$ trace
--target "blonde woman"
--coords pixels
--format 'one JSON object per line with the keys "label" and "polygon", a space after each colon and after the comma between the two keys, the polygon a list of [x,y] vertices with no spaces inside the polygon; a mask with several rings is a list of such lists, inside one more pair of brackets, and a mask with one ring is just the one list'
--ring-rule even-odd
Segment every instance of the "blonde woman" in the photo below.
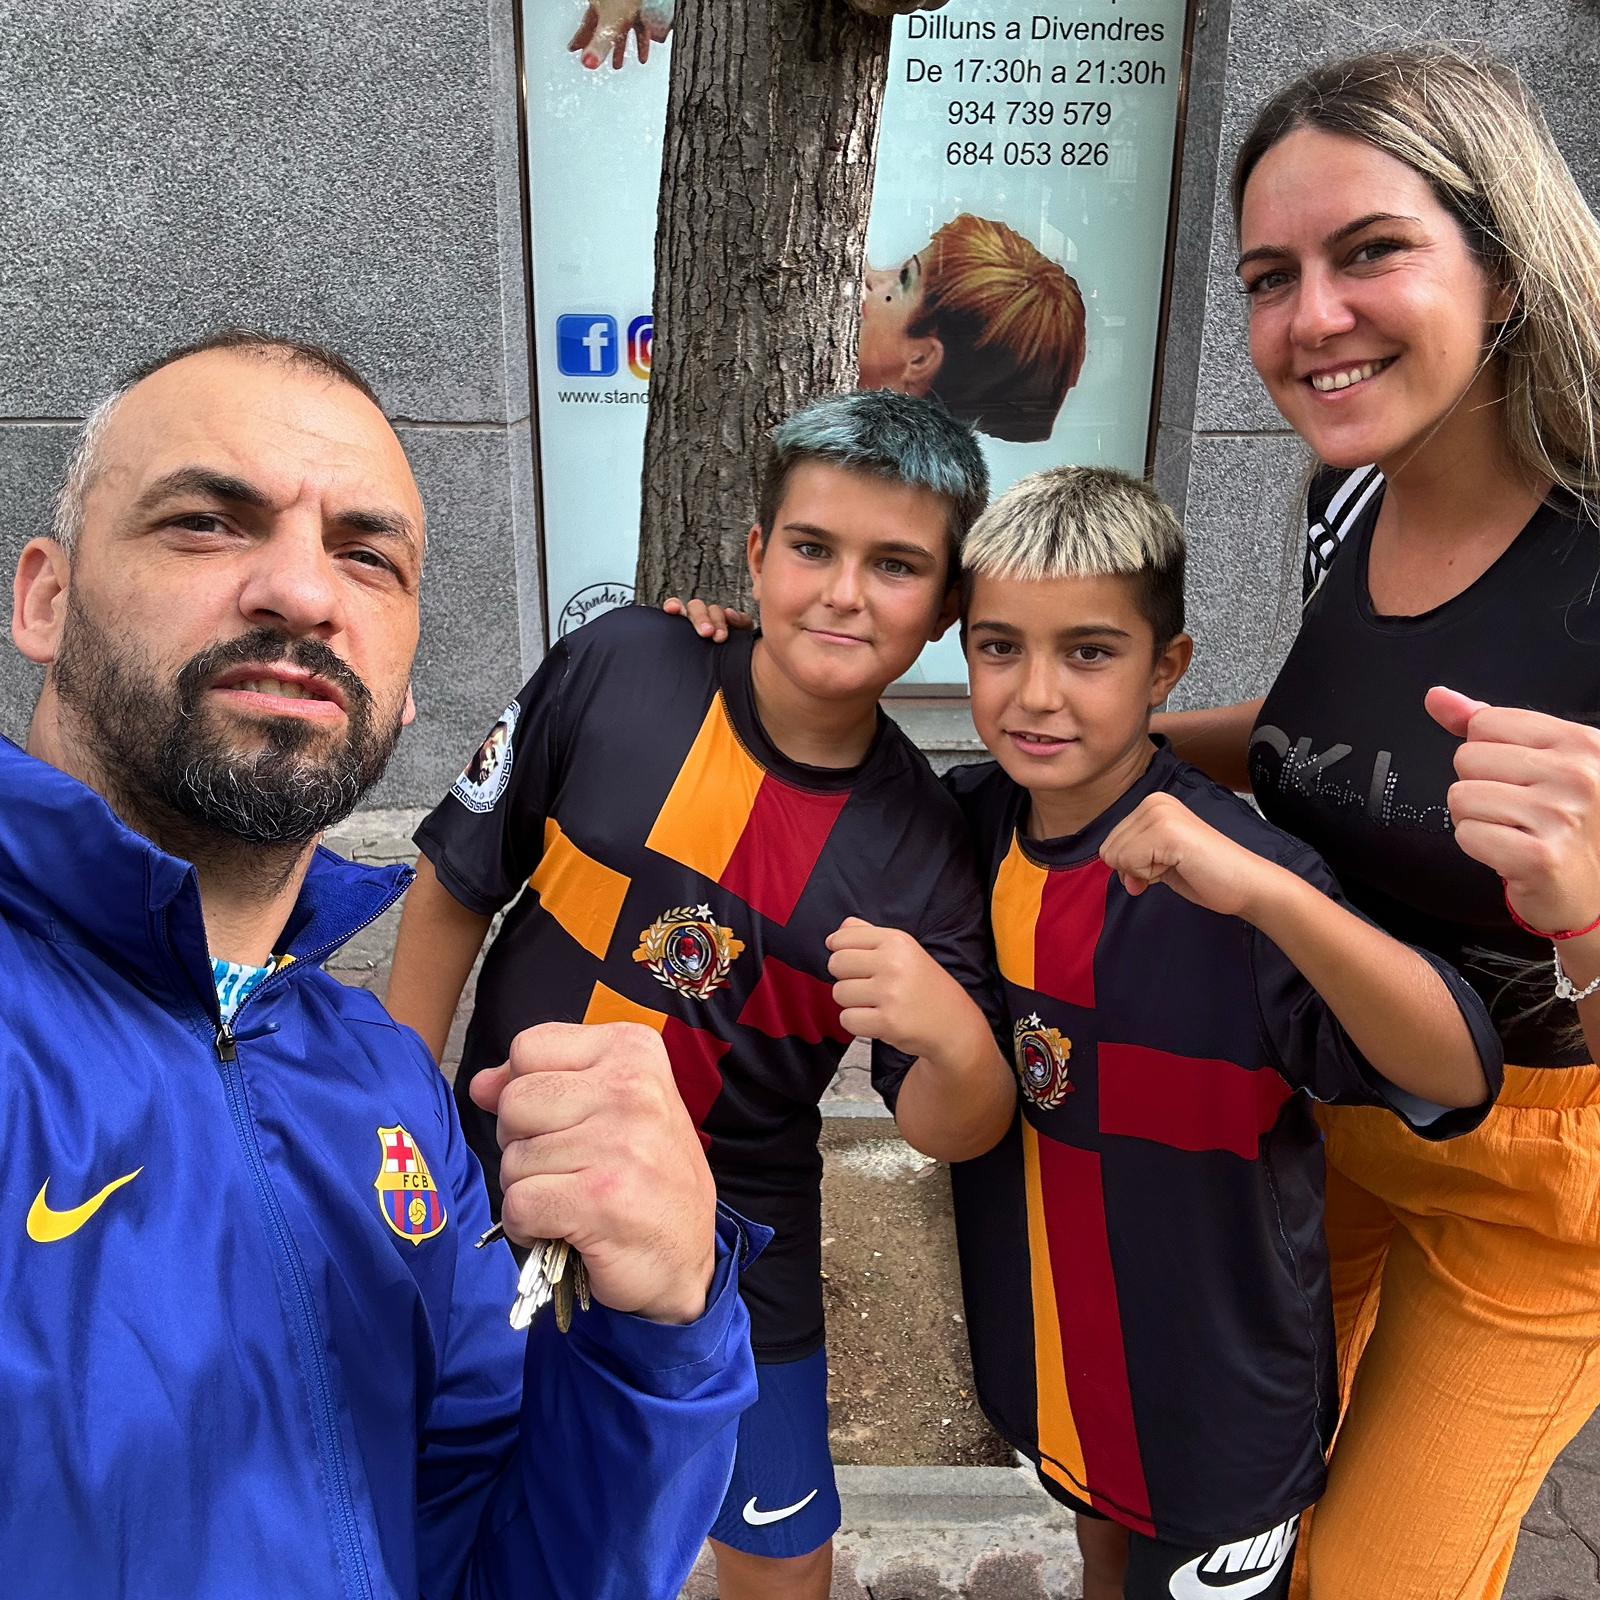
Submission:
{"label": "blonde woman", "polygon": [[1264,108],[1240,151],[1233,186],[1253,363],[1281,412],[1325,465],[1311,489],[1305,613],[1295,645],[1265,701],[1165,719],[1180,753],[1257,796],[1264,812],[1323,854],[1354,901],[1397,937],[1427,946],[1455,963],[1489,1002],[1510,1061],[1502,1100],[1479,1132],[1441,1147],[1395,1136],[1367,1111],[1327,1108],[1328,1235],[1347,1400],[1329,1483],[1302,1551],[1314,1600],[1436,1600],[1500,1595],[1521,1521],[1551,1463],[1600,1403],[1600,962],[1600,444],[1600,229],[1511,69],[1439,49],[1369,55],[1310,72]]}
{"label": "blonde woman", "polygon": [[1048,439],[1067,393],[1079,379],[1085,354],[1085,307],[1076,281],[1014,230],[994,220],[963,213],[939,229],[926,246],[897,268],[867,271],[864,285],[859,362],[860,387],[937,397],[962,421],[994,437],[1027,443]]}

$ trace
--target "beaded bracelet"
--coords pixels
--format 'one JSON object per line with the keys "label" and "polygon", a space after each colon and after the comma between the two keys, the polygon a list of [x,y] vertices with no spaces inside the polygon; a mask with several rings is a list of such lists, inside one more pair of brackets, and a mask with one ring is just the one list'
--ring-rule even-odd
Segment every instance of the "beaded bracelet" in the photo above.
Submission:
{"label": "beaded bracelet", "polygon": [[1553,966],[1555,978],[1555,996],[1557,1000],[1578,1002],[1588,998],[1600,989],[1600,975],[1581,990],[1575,987],[1562,968],[1559,953],[1559,946],[1554,946],[1553,951]]}

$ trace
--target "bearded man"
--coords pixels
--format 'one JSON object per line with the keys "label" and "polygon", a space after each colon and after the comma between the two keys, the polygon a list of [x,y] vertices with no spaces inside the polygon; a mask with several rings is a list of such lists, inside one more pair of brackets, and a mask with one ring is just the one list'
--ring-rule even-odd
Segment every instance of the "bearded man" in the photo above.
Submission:
{"label": "bearded man", "polygon": [[508,1324],[518,1274],[507,1247],[473,1248],[489,1224],[482,1176],[462,1139],[449,1090],[418,1038],[320,970],[326,956],[400,897],[411,873],[353,867],[315,844],[379,776],[412,707],[424,512],[403,449],[364,381],[330,351],[237,333],[163,356],[94,411],[71,461],[52,536],[28,543],[16,568],[13,639],[46,673],[25,752],[0,740],[0,1134],[10,1221],[0,1236],[0,1369],[7,1490],[0,1507],[0,1548],[15,1593],[145,1596],[508,1596],[627,1600],[674,1595],[724,1494],[738,1413],[755,1393],[736,1267],[751,1245],[738,1219],[715,1214],[713,1185],[657,1036],[643,1029],[543,1027],[520,1035],[498,1077],[507,1231],[516,1242],[564,1238],[582,1252],[595,1302],[562,1334],[547,1314],[524,1335]]}

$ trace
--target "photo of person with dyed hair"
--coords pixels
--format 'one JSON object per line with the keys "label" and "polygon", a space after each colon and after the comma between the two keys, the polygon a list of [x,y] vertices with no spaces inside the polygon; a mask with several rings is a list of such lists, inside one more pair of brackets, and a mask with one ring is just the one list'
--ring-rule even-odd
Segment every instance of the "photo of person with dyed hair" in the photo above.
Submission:
{"label": "photo of person with dyed hair", "polygon": [[938,397],[960,420],[994,437],[1023,443],[1048,439],[1065,396],[1079,378],[1085,355],[1085,306],[1077,281],[1013,229],[994,220],[963,213],[939,229],[927,245],[896,269],[868,270],[865,278],[858,378],[862,388],[888,388],[913,395]]}

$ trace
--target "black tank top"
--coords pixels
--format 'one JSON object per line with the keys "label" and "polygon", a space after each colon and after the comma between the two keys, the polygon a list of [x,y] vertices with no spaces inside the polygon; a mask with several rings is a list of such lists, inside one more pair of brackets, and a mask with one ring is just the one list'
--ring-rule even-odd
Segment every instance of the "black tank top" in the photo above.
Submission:
{"label": "black tank top", "polygon": [[1367,555],[1385,485],[1376,467],[1350,473],[1322,472],[1312,486],[1302,625],[1252,734],[1248,761],[1253,789],[1264,814],[1314,847],[1334,870],[1350,899],[1395,937],[1430,949],[1455,965],[1484,998],[1505,1043],[1507,1061],[1529,1066],[1564,1066],[1587,1060],[1573,1005],[1552,1000],[1551,944],[1518,930],[1507,913],[1499,877],[1457,848],[1446,803],[1458,741],[1434,723],[1422,704],[1427,688],[1443,684],[1486,702],[1534,709],[1573,721],[1600,724],[1600,532],[1565,494],[1551,496],[1492,567],[1462,593],[1418,617],[1377,615],[1369,600]]}

